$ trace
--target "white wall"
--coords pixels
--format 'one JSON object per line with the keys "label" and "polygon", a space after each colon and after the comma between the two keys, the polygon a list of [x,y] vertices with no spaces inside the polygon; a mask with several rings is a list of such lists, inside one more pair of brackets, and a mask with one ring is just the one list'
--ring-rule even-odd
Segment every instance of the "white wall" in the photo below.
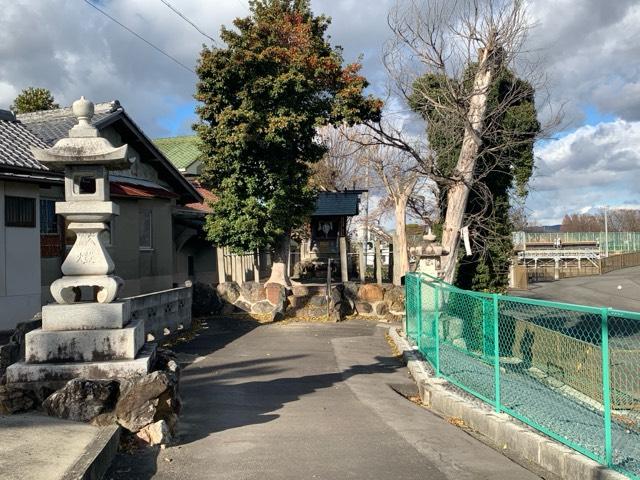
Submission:
{"label": "white wall", "polygon": [[[30,320],[40,309],[41,303],[40,229],[39,224],[39,198],[37,185],[22,183],[0,182],[0,330],[10,330],[19,322]],[[36,198],[36,227],[32,228],[5,227],[5,195]]]}

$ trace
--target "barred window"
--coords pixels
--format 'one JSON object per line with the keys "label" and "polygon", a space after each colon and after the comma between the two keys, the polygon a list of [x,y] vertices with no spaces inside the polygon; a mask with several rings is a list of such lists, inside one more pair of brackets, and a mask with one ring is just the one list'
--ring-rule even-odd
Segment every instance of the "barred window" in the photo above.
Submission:
{"label": "barred window", "polygon": [[21,197],[5,196],[5,226],[10,227],[19,227],[32,228],[36,226],[35,198]]}
{"label": "barred window", "polygon": [[152,249],[152,209],[141,209],[139,212],[139,249]]}

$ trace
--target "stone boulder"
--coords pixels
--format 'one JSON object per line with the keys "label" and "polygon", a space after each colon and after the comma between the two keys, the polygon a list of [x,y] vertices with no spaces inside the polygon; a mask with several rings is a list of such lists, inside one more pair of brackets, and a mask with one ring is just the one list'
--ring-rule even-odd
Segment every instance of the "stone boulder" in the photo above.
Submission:
{"label": "stone boulder", "polygon": [[356,310],[359,314],[367,314],[371,313],[373,309],[371,305],[372,304],[370,304],[366,302],[357,302],[355,306]]}
{"label": "stone boulder", "polygon": [[268,314],[272,313],[275,307],[271,303],[266,300],[263,300],[256,303],[252,306],[252,313],[261,314]]}
{"label": "stone boulder", "polygon": [[347,315],[351,315],[353,312],[355,304],[351,299],[346,296],[344,285],[336,285],[331,291],[329,307],[330,315],[331,320],[338,322],[343,320]]}
{"label": "stone boulder", "polygon": [[354,303],[358,300],[358,293],[359,287],[358,283],[354,282],[343,282],[343,295]]}
{"label": "stone boulder", "polygon": [[156,371],[143,377],[124,382],[121,388],[122,392],[115,408],[115,414],[118,424],[132,432],[137,432],[149,424],[167,419],[180,413],[181,403],[178,393],[178,379],[177,375],[164,371]]}
{"label": "stone boulder", "polygon": [[160,420],[146,426],[136,433],[136,436],[151,446],[166,444],[171,441],[171,430],[168,424],[165,420]]}
{"label": "stone boulder", "polygon": [[111,411],[115,407],[119,392],[119,382],[114,380],[97,380],[75,379],[70,381],[61,389],[53,393],[43,402],[43,406],[48,415],[59,418],[86,422],[101,414]]}
{"label": "stone boulder", "polygon": [[266,299],[272,304],[277,306],[285,304],[287,293],[286,288],[282,285],[277,283],[266,283],[265,286]]}
{"label": "stone boulder", "polygon": [[34,397],[33,392],[12,386],[2,385],[4,386],[0,386],[0,415],[7,415],[27,411],[37,406],[37,402]]}
{"label": "stone boulder", "polygon": [[251,312],[252,308],[251,304],[243,300],[239,300],[235,303],[235,307],[234,311],[241,313],[244,312]]}
{"label": "stone boulder", "polygon": [[359,299],[366,302],[371,302],[369,303],[380,301],[384,299],[384,291],[383,287],[377,284],[365,284],[360,287],[357,294]]}
{"label": "stone boulder", "polygon": [[258,282],[245,282],[241,287],[241,293],[244,298],[250,302],[253,303],[259,302],[266,299],[266,295],[265,288]]}
{"label": "stone boulder", "polygon": [[219,296],[221,300],[230,304],[234,304],[240,296],[241,292],[240,288],[236,282],[226,282],[217,285],[216,289]]}
{"label": "stone boulder", "polygon": [[404,287],[398,286],[393,286],[385,291],[384,299],[389,305],[391,311],[402,312],[405,310],[405,294]]}
{"label": "stone boulder", "polygon": [[385,315],[389,312],[389,308],[386,302],[382,301],[375,304],[375,313],[378,315],[384,316]]}

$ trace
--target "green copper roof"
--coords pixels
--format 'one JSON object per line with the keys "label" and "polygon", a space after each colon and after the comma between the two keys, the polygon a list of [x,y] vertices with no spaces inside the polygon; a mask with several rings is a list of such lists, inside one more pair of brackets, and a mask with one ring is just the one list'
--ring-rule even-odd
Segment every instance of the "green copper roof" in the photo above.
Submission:
{"label": "green copper roof", "polygon": [[312,216],[354,216],[359,214],[359,207],[360,194],[364,191],[358,190],[352,190],[350,191],[331,192],[323,191],[318,192],[318,196],[316,202],[316,207]]}
{"label": "green copper roof", "polygon": [[197,160],[200,155],[200,152],[197,144],[198,140],[197,136],[183,136],[164,138],[159,138],[152,141],[157,147],[178,170],[185,170]]}

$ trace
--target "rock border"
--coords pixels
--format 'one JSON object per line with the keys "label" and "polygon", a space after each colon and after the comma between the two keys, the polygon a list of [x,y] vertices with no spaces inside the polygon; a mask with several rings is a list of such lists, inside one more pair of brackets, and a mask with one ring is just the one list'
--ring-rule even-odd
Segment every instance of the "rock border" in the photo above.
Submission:
{"label": "rock border", "polygon": [[460,418],[473,430],[485,436],[501,448],[515,451],[525,459],[537,465],[545,470],[566,480],[628,480],[628,477],[614,470],[607,468],[593,460],[546,436],[528,426],[517,421],[507,414],[490,411],[469,399],[445,387],[450,383],[443,379],[434,377],[427,369],[421,354],[399,333],[397,327],[390,327],[389,337],[401,354],[412,376],[418,387],[422,403],[440,415]]}

